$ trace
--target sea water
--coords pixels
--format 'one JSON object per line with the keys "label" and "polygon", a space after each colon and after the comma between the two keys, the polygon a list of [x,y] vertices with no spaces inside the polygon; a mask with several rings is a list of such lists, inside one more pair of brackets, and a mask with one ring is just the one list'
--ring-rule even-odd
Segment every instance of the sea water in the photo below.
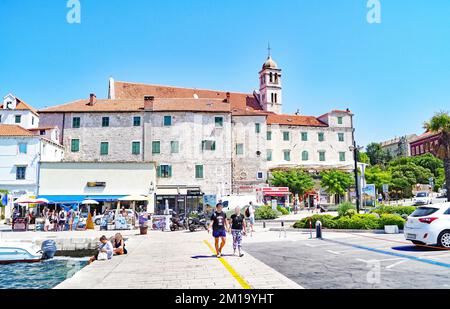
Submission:
{"label": "sea water", "polygon": [[54,259],[31,264],[25,263],[20,263],[4,265],[0,265],[0,289],[50,289],[56,286],[60,283],[73,276],[77,272],[87,265],[88,259],[84,258],[79,259],[58,257]]}

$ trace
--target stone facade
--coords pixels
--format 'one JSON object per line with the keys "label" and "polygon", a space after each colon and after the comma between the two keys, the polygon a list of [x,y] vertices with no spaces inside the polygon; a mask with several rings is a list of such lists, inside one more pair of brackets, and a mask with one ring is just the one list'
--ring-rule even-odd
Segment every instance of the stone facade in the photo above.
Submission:
{"label": "stone facade", "polygon": [[233,192],[239,194],[244,194],[253,193],[257,187],[266,185],[267,181],[267,168],[266,151],[267,125],[265,116],[233,116],[233,161],[232,165],[233,173]]}
{"label": "stone facade", "polygon": [[[182,186],[180,185],[199,186],[205,194],[231,194],[231,113],[169,112],[154,112],[146,114],[145,123],[145,160],[157,162],[157,166],[166,165],[171,167],[171,175],[161,175],[158,179],[158,185]],[[202,150],[202,141],[215,141],[215,150]],[[154,154],[152,150],[153,142],[159,142],[160,152]],[[196,166],[202,166],[204,175],[196,175]],[[171,126],[164,125],[164,117],[171,117]],[[221,117],[223,126],[216,126],[216,117]]]}

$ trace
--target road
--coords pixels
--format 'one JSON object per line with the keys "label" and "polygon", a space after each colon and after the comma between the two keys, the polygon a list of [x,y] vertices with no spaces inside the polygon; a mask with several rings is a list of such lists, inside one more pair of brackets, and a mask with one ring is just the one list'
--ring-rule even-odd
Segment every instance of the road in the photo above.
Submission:
{"label": "road", "polygon": [[[293,233],[287,233],[286,239],[282,234],[278,240],[266,242],[250,242],[244,247],[253,256],[302,286],[306,288],[332,289],[387,288],[415,289],[432,288],[450,288],[450,251],[446,251],[427,248],[419,248],[411,245],[403,239],[403,235],[350,234],[346,233],[326,233],[323,240],[309,239],[309,234]],[[295,236],[291,234],[302,234]]]}

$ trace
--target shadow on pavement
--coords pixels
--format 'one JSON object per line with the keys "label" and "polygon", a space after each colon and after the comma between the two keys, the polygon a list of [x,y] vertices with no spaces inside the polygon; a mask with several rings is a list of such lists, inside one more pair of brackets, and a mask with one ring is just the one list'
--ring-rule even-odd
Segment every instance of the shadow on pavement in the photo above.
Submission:
{"label": "shadow on pavement", "polygon": [[445,251],[438,247],[432,248],[434,247],[428,246],[426,247],[424,246],[406,245],[408,246],[402,246],[392,247],[392,249],[397,251],[412,252],[430,252],[441,251]]}

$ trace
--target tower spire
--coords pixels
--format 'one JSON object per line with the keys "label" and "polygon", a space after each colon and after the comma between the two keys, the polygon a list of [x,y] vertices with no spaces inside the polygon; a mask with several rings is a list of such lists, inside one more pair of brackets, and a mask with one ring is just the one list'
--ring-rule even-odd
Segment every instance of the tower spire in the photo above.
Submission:
{"label": "tower spire", "polygon": [[268,42],[268,59],[271,58],[271,49],[270,42]]}

